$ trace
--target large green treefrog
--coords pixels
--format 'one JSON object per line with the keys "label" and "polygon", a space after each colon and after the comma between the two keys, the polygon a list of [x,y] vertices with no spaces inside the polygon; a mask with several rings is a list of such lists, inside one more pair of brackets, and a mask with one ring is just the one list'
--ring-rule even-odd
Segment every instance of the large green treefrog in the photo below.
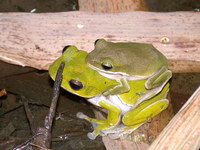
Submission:
{"label": "large green treefrog", "polygon": [[104,92],[104,96],[111,95],[117,95],[131,91],[130,90],[130,84],[127,82],[130,80],[142,80],[146,79],[146,82],[144,83],[145,87],[148,91],[139,98],[137,100],[132,108],[133,109],[137,107],[141,103],[146,100],[151,98],[160,92],[171,77],[172,75],[171,71],[167,69],[168,64],[165,56],[155,48],[154,48],[152,44],[139,43],[127,42],[128,43],[119,42],[117,43],[109,42],[103,39],[100,39],[95,41],[95,47],[93,51],[89,53],[86,59],[88,66],[97,71],[107,78],[114,79],[120,83],[120,84]]}
{"label": "large green treefrog", "polygon": [[136,102],[143,94],[140,93],[148,93],[149,89],[146,89],[145,84],[148,79],[136,80],[128,80],[129,90],[128,92],[119,94],[114,94],[105,96],[104,93],[115,87],[120,85],[120,83],[114,79],[108,78],[102,75],[97,71],[91,68],[86,64],[85,60],[88,53],[84,51],[78,50],[75,46],[71,46],[66,48],[67,50],[50,66],[49,71],[51,77],[52,77],[54,80],[58,69],[61,62],[65,62],[65,67],[63,71],[63,76],[62,87],[68,91],[77,95],[87,98],[88,101],[95,105],[103,108],[109,111],[108,112],[107,118],[103,120],[91,118],[87,116],[80,112],[76,113],[78,117],[90,121],[95,129],[92,133],[88,133],[88,137],[91,139],[95,139],[99,135],[108,135],[113,138],[117,138],[125,134],[130,133],[141,125],[145,122],[153,117],[168,107],[168,101],[166,98],[167,93],[169,88],[169,84],[166,84],[162,90],[158,94],[153,96],[146,101],[143,102],[135,108],[133,110],[132,108]]}

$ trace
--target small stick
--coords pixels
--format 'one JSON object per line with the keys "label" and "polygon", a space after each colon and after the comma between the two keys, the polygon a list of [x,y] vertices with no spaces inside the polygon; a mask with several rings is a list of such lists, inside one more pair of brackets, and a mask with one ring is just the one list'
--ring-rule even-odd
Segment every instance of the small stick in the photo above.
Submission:
{"label": "small stick", "polygon": [[22,98],[22,102],[23,100],[24,107],[28,121],[29,121],[30,128],[32,133],[35,133],[37,130],[37,123],[34,116],[29,108],[29,105],[27,100],[23,97]]}
{"label": "small stick", "polygon": [[33,145],[45,149],[49,149],[51,145],[51,134],[52,126],[55,115],[57,103],[59,95],[59,91],[62,81],[62,74],[64,67],[65,63],[64,65],[63,61],[60,65],[60,66],[57,73],[54,85],[54,89],[53,92],[51,105],[50,110],[48,116],[46,116],[44,124],[44,127],[39,127],[34,135],[28,140],[22,144],[14,148],[13,150],[20,150],[27,149],[31,149],[30,146]]}
{"label": "small stick", "polygon": [[50,148],[51,142],[51,131],[54,117],[55,117],[57,103],[59,95],[59,91],[62,81],[62,74],[64,67],[64,63],[63,61],[60,65],[60,66],[57,73],[54,85],[54,88],[53,93],[52,100],[50,108],[49,114],[50,115],[46,116],[44,125],[47,130],[48,133],[46,133],[50,136],[46,136],[45,135],[46,139],[44,139],[46,144],[45,144],[47,148]]}
{"label": "small stick", "polygon": [[62,72],[64,67],[64,63],[61,63],[61,64],[58,70],[55,81],[54,85],[54,89],[53,93],[52,100],[50,108],[49,114],[45,119],[45,128],[49,129],[49,131],[52,127],[53,120],[55,116],[57,103],[59,95],[59,91],[62,81]]}

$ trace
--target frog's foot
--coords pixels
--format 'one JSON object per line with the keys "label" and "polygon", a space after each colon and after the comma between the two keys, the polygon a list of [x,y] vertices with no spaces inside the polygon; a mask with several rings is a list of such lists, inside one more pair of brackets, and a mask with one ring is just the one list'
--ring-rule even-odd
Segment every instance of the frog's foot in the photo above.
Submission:
{"label": "frog's foot", "polygon": [[106,135],[101,131],[103,130],[107,130],[115,127],[120,123],[121,117],[121,110],[117,107],[110,103],[104,100],[103,100],[99,102],[99,105],[104,108],[108,110],[109,110],[107,117],[107,119],[105,120],[91,118],[87,116],[82,113],[81,112],[77,113],[77,117],[82,119],[86,119],[87,120],[93,124],[93,127],[96,126],[94,129],[95,129],[93,132],[88,134],[88,136],[90,139],[94,139],[99,135],[103,135],[101,136]]}
{"label": "frog's foot", "polygon": [[128,132],[126,131],[125,131],[118,133],[114,133],[107,135],[112,139],[120,139],[118,138],[123,139],[129,136],[133,131],[132,130]]}
{"label": "frog's foot", "polygon": [[99,136],[97,135],[93,132],[89,132],[87,135],[89,139],[93,140],[97,138],[95,137]]}
{"label": "frog's foot", "polygon": [[79,118],[82,119],[86,119],[87,121],[87,117],[89,116],[87,116],[81,112],[79,112],[75,115]]}
{"label": "frog's foot", "polygon": [[111,139],[126,138],[134,131],[140,126],[144,123],[142,123],[137,125],[132,126],[128,126],[130,127],[123,125],[119,125],[121,126],[116,127],[111,130],[104,131]]}
{"label": "frog's foot", "polygon": [[[105,136],[105,133],[101,131],[103,130],[97,128],[99,128],[97,125],[97,127],[93,132],[89,132],[87,135],[89,139],[93,140],[96,139],[96,138],[98,135]],[[101,126],[101,125],[100,124],[100,126]]]}
{"label": "frog's foot", "polygon": [[121,124],[122,125],[118,125],[120,126],[114,128],[111,130],[106,131],[108,135],[111,139],[117,139],[121,137],[121,134],[125,131],[123,129],[127,126],[125,126]]}
{"label": "frog's foot", "polygon": [[89,117],[83,113],[81,112],[79,112],[75,115],[80,119],[84,119],[90,122],[91,123],[93,128],[95,129],[99,124],[99,122],[95,122],[95,120]]}
{"label": "frog's foot", "polygon": [[106,123],[102,124],[98,124],[94,131],[92,133],[88,133],[88,135],[87,136],[91,139],[93,140],[94,139],[99,135],[104,136],[110,133],[111,131],[113,133],[114,132],[115,134],[115,130],[113,131],[113,129],[117,128],[117,125],[112,125],[109,123]]}

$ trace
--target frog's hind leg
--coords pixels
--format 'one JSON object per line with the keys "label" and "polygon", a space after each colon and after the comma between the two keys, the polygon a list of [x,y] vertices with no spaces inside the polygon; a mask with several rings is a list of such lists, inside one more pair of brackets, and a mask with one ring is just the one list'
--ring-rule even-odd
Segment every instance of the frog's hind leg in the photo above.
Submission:
{"label": "frog's hind leg", "polygon": [[163,87],[165,88],[162,88],[160,93],[152,97],[148,98],[148,95],[146,100],[146,97],[145,100],[140,103],[139,102],[136,108],[134,104],[131,110],[124,114],[123,118],[122,119],[123,127],[122,125],[119,129],[119,126],[116,127],[111,130],[108,130],[106,131],[111,138],[115,139],[120,137],[124,135],[127,135],[131,133],[147,121],[167,108],[169,103],[168,99],[166,98],[169,90],[169,84],[167,84]]}
{"label": "frog's hind leg", "polygon": [[144,102],[135,109],[130,111],[125,114],[122,120],[122,122],[128,127],[124,129],[126,130],[131,128],[135,128],[138,124],[141,124],[152,118],[167,108],[169,103],[168,99],[160,99],[162,100],[153,101],[155,102],[150,101],[146,101]]}
{"label": "frog's hind leg", "polygon": [[87,116],[82,113],[81,112],[77,113],[77,117],[83,119],[85,119],[92,123],[93,127],[97,126],[96,127],[95,129],[92,133],[88,133],[88,137],[91,139],[94,139],[100,134],[101,130],[105,130],[110,129],[116,126],[119,122],[121,118],[121,110],[115,106],[107,102],[108,101],[101,100],[98,104],[102,107],[107,109],[108,110],[109,110],[107,117],[107,119],[105,120],[103,120],[91,118]]}
{"label": "frog's hind leg", "polygon": [[163,111],[163,110],[167,108],[169,103],[167,99],[162,99],[155,102],[151,103],[147,102],[149,101],[142,103],[142,105],[135,109],[126,113],[123,118],[122,121],[124,125],[120,128],[116,127],[114,129],[106,131],[110,138],[115,139],[119,138],[120,137],[126,136],[130,134],[139,127],[143,124],[148,120],[152,118],[156,115]]}

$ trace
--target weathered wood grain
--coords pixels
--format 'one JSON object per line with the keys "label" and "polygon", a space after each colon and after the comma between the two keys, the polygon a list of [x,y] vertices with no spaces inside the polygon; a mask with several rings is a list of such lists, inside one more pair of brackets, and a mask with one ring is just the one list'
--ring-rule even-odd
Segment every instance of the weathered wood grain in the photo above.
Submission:
{"label": "weathered wood grain", "polygon": [[160,134],[157,139],[153,142],[148,150],[199,150],[200,146],[200,95],[200,86],[196,91],[182,108],[174,117],[170,122]]}
{"label": "weathered wood grain", "polygon": [[134,12],[114,14],[109,14],[82,12],[66,12],[64,13],[44,13],[40,14],[22,13],[0,13],[0,59],[7,62],[24,66],[29,66],[40,69],[48,69],[49,64],[53,62],[61,53],[62,48],[66,45],[76,45],[79,49],[83,49],[90,52],[93,48],[94,41],[99,38],[104,38],[113,41],[128,41],[153,43],[153,45],[165,54],[169,60],[170,69],[174,72],[200,72],[200,12],[176,12],[166,13]]}

